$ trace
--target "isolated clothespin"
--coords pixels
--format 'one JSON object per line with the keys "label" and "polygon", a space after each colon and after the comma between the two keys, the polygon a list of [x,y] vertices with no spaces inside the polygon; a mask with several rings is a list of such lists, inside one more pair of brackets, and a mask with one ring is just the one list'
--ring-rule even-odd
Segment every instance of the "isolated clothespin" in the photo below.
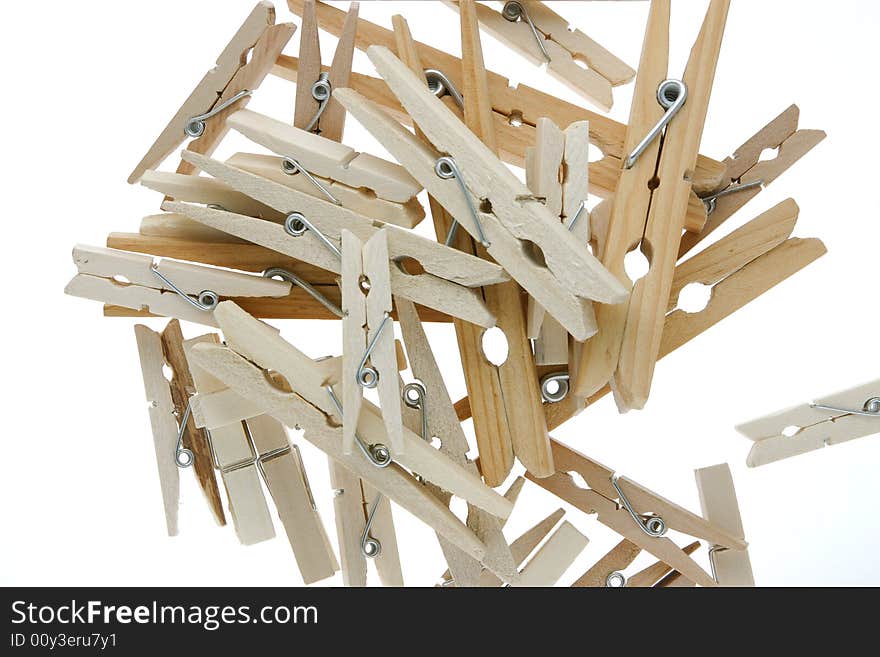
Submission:
{"label": "isolated clothespin", "polygon": [[[292,177],[301,174],[305,177],[315,176],[344,185],[352,191],[360,189],[370,190],[378,198],[401,204],[411,202],[422,189],[421,185],[400,165],[366,153],[360,153],[345,145],[311,133],[249,110],[233,113],[228,120],[228,125],[255,142],[282,156],[281,170]],[[326,199],[338,205],[343,203],[317,179],[309,179],[311,186],[307,193]]]}
{"label": "isolated clothespin", "polygon": [[178,467],[175,461],[178,447],[178,427],[175,418],[175,410],[169,383],[162,372],[165,362],[163,353],[161,335],[142,325],[135,325],[135,331],[146,396],[149,403],[149,411],[168,536],[178,535],[178,513],[180,496]]}
{"label": "isolated clothespin", "polygon": [[[695,474],[703,516],[711,523],[738,537],[745,538],[739,507],[729,466],[724,464],[696,470]],[[747,549],[735,550],[715,545],[710,547],[709,554],[713,576],[720,586],[739,587],[754,587],[755,583]]]}
{"label": "isolated clothespin", "polygon": [[302,28],[300,36],[299,60],[302,77],[297,83],[294,119],[293,125],[306,131],[313,132],[333,141],[341,142],[344,129],[345,111],[332,97],[332,88],[348,87],[351,74],[355,35],[358,23],[359,2],[351,2],[343,24],[331,66],[327,72],[322,71],[320,43],[318,36],[318,22],[313,0],[304,0],[302,12]]}
{"label": "isolated clothespin", "polygon": [[[514,85],[505,77],[487,69],[487,83],[500,156],[508,163],[524,167],[526,150],[535,144],[535,127],[540,117],[547,117],[563,129],[575,121],[589,121],[591,143],[603,152],[604,157],[590,165],[591,192],[603,198],[613,196],[621,170],[625,147],[626,126],[603,115],[564,101],[556,97],[524,85]],[[466,86],[462,74],[462,61],[450,53],[415,41],[414,48],[421,61],[430,63],[431,67],[425,71],[429,86],[435,95],[458,94]],[[381,79],[354,73],[349,86],[410,126],[413,120]],[[712,194],[725,184],[726,165],[711,158],[700,156],[693,174],[693,187],[696,194],[705,195]],[[382,45],[394,51],[397,45],[393,31],[360,18],[355,43],[362,52],[372,45]],[[322,29],[340,37],[346,18],[346,13],[322,1],[315,4]],[[706,222],[706,207],[694,196],[688,210],[686,224],[689,230],[699,230]],[[298,59],[282,55],[273,73],[296,82]],[[288,0],[288,5],[293,12],[302,15],[304,0]],[[453,110],[461,112],[452,104]]]}
{"label": "isolated clothespin", "polygon": [[367,560],[372,561],[383,585],[390,587],[403,587],[403,578],[389,499],[377,492],[367,483],[350,472],[342,465],[330,459],[330,476],[334,494],[334,507],[336,514],[336,524],[342,564],[343,584],[349,587],[362,587],[367,585]]}
{"label": "isolated clothespin", "polygon": [[[723,186],[702,198],[707,210],[708,221],[702,230],[683,235],[678,257],[682,257],[716,230],[728,219],[826,138],[825,131],[798,129],[799,107],[792,105],[748,140],[723,162],[728,168]],[[769,152],[773,157],[766,157]]]}
{"label": "isolated clothespin", "polygon": [[[577,339],[583,340],[594,333],[588,300],[620,304],[625,298],[623,287],[575,239],[532,195],[476,136],[471,133],[446,106],[430,93],[414,74],[386,48],[370,47],[368,54],[386,81],[442,156],[438,156],[424,144],[363,97],[348,88],[334,92],[343,104],[410,172],[454,217],[466,219],[460,225],[482,244],[498,263]],[[526,256],[522,242],[531,242],[542,254],[542,258]]]}
{"label": "isolated clothespin", "polygon": [[[371,412],[362,412],[363,434],[359,431],[364,448],[347,455],[342,452],[342,427],[329,421],[342,412],[337,408],[329,414],[318,405],[335,406],[339,398],[324,386],[324,378],[307,367],[309,360],[264,325],[243,313],[233,304],[224,304],[217,312],[227,339],[236,349],[247,352],[247,358],[228,348],[202,344],[193,355],[199,365],[206,368],[241,396],[261,406],[264,410],[289,426],[298,426],[303,430],[305,438],[382,493],[413,514],[467,553],[479,559],[485,554],[485,546],[468,528],[426,491],[402,465],[407,464],[427,480],[432,481],[501,517],[509,515],[511,505],[472,476],[446,460],[418,437],[412,436],[400,465],[390,460],[387,448],[377,443],[384,438],[380,416]],[[296,382],[299,394],[281,389],[269,382],[262,367],[277,371],[290,382]],[[241,345],[242,338],[249,342],[246,348]]]}
{"label": "isolated clothespin", "polygon": [[[194,151],[210,155],[226,133],[225,115],[230,109],[243,107],[274,65],[283,48],[297,29],[293,23],[275,25],[275,8],[270,2],[263,1],[258,3],[219,57],[215,67],[207,73],[150,148],[128,178],[130,184],[136,183],[147,170],[154,169],[188,138],[193,139],[186,148]],[[181,163],[178,173],[192,173],[193,169],[187,163]]]}
{"label": "isolated clothespin", "polygon": [[[747,545],[744,541],[626,478],[617,476],[614,471],[553,440],[554,458],[558,472],[550,478],[539,479],[527,473],[527,478],[587,514],[597,514],[598,520],[622,536],[672,567],[697,584],[703,586],[715,586],[715,581],[664,534],[670,529],[732,549],[744,549]],[[588,488],[578,485],[571,473],[579,474]]]}
{"label": "isolated clothespin", "polygon": [[387,232],[379,231],[364,244],[350,231],[342,230],[342,268],[343,351],[342,382],[344,411],[343,416],[343,451],[348,454],[352,453],[365,389],[377,388],[384,422],[392,455],[401,455],[404,449],[401,403],[395,356]]}
{"label": "isolated clothespin", "polygon": [[164,259],[156,263],[154,257],[99,247],[79,245],[73,249],[73,259],[79,272],[67,285],[64,293],[113,305],[216,327],[212,312],[221,299],[243,297],[283,297],[289,294],[291,284],[238,272],[232,272],[206,266]]}
{"label": "isolated clothespin", "polygon": [[[633,285],[629,303],[615,307],[607,306],[597,309],[598,335],[585,346],[573,388],[581,396],[592,395],[610,380],[620,411],[642,408],[647,400],[659,351],[668,295],[692,190],[692,177],[704,125],[730,0],[712,0],[682,80],[668,79],[670,0],[652,0],[626,141],[629,156],[625,156],[601,260],[625,285]],[[632,283],[624,267],[625,256],[638,245],[651,263],[646,276]]]}
{"label": "isolated clothespin", "polygon": [[[537,126],[537,141],[535,147],[526,152],[526,181],[535,196],[545,199],[546,207],[577,239],[585,248],[590,239],[590,215],[586,207],[589,179],[589,125],[586,121],[573,123],[563,132],[549,119],[541,118]],[[535,360],[538,365],[567,365],[569,361],[569,342],[567,332],[552,319],[546,320],[544,309],[530,297],[528,309],[528,336],[535,340]]]}
{"label": "isolated clothespin", "polygon": [[[467,458],[469,446],[461,425],[457,418],[444,381],[414,305],[408,300],[397,298],[395,302],[412,375],[416,380],[402,387],[405,407],[404,423],[428,443],[435,437],[440,441],[439,450],[461,467],[479,477],[476,465]],[[467,524],[488,548],[481,563],[438,536],[452,579],[456,586],[466,587],[479,585],[485,564],[489,564],[488,571],[500,575],[507,584],[517,579],[517,565],[502,531],[503,521],[474,505],[468,505]],[[427,484],[432,493],[445,504],[450,505],[451,495],[439,487]]]}
{"label": "isolated clothespin", "polygon": [[747,459],[748,467],[757,467],[874,434],[880,433],[880,381],[873,382],[815,400],[811,403],[793,407],[737,426],[737,431],[754,442]]}
{"label": "isolated clothespin", "polygon": [[[529,0],[503,1],[501,11],[496,11],[486,5],[477,4],[477,13],[481,25],[496,38],[538,66],[546,65],[549,73],[605,111],[610,111],[613,104],[612,87],[627,83],[636,75],[634,70],[578,29],[571,29],[567,21],[540,2]],[[444,0],[445,4],[457,10],[459,2]]]}
{"label": "isolated clothespin", "polygon": [[381,224],[355,213],[218,162],[190,154],[203,170],[285,212],[287,217],[283,225],[194,205],[165,202],[164,209],[185,215],[199,222],[329,271],[341,273],[339,242],[343,228],[351,231],[364,241],[383,228],[387,229],[389,238],[389,255],[394,262],[390,272],[393,292],[423,305],[487,328],[495,325],[495,319],[482,301],[469,287],[507,281],[507,274],[499,266],[424,238],[412,232]]}

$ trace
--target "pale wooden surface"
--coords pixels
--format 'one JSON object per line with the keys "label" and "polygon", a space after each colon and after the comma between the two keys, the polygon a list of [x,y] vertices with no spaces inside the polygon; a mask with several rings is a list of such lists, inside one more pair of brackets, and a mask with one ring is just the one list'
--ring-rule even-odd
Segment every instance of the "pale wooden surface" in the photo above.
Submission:
{"label": "pale wooden surface", "polygon": [[215,66],[207,73],[177,112],[129,176],[128,182],[133,184],[138,181],[146,170],[153,169],[173,152],[185,139],[184,127],[187,121],[194,116],[202,114],[213,108],[218,100],[219,96],[242,66],[243,57],[257,42],[267,29],[274,24],[275,12],[273,5],[267,1],[260,1],[255,7],[218,58]]}
{"label": "pale wooden surface", "polygon": [[[419,224],[425,216],[425,210],[416,198],[401,204],[380,198],[368,190],[351,188],[336,181],[315,176],[345,208],[373,219],[407,228],[412,228]],[[322,192],[303,175],[288,175],[282,169],[282,157],[263,154],[238,153],[226,160],[227,164],[318,198],[324,198]],[[228,210],[255,216],[261,216],[250,212],[243,212],[227,206],[223,206]],[[281,217],[281,213],[272,210],[273,214]],[[215,179],[202,178],[209,181]]]}
{"label": "pale wooden surface", "polygon": [[312,504],[306,481],[305,469],[297,451],[291,448],[284,425],[264,414],[248,420],[247,424],[259,453],[264,454],[286,447],[288,450],[270,458],[261,459],[259,467],[283,525],[305,584],[313,583],[332,576],[339,569],[319,514]]}
{"label": "pale wooden surface", "polygon": [[364,502],[360,479],[334,458],[328,458],[331,485],[334,491],[334,508],[343,583],[345,587],[364,587],[367,583],[367,569],[366,560],[361,550],[361,537],[364,525]]}
{"label": "pale wooden surface", "polygon": [[360,153],[344,145],[321,136],[286,124],[270,117],[248,110],[241,110],[232,114],[227,121],[228,125],[251,140],[282,156],[291,157],[300,163],[307,171],[323,178],[334,180],[355,189],[362,188],[373,190],[379,198],[399,203],[406,203],[421,191],[421,187],[400,165],[366,153]]}
{"label": "pale wooden surface", "polygon": [[622,411],[643,408],[647,402],[660,349],[667,303],[692,189],[691,173],[695,167],[706,118],[729,7],[731,0],[711,0],[703,26],[691,53],[683,78],[688,90],[687,102],[666,130],[656,174],[661,183],[653,195],[648,213],[643,242],[648,250],[651,265],[648,273],[634,284],[616,372],[611,382],[615,400]]}
{"label": "pale wooden surface", "polygon": [[[359,2],[351,2],[333,58],[329,74],[330,87],[348,87],[351,75],[355,36],[358,24]],[[344,134],[345,118],[345,110],[331,95],[322,115],[319,120],[318,127],[322,136],[333,141],[341,142]]]}
{"label": "pale wooden surface", "polygon": [[[382,585],[386,587],[403,587],[404,583],[396,535],[393,520],[391,504],[387,497],[382,496],[379,500],[369,534],[381,543],[381,552],[372,561]],[[365,521],[369,513],[370,508],[376,498],[376,491],[366,482],[362,481]]]}
{"label": "pale wooden surface", "polygon": [[[755,442],[748,456],[747,463],[750,467],[757,467],[880,432],[880,424],[876,418],[836,412],[812,407],[808,404],[803,404],[736,426],[738,432]],[[862,409],[866,401],[880,396],[880,380],[817,399],[813,403],[848,409]],[[782,432],[789,427],[800,428],[793,436],[787,436]]]}
{"label": "pale wooden surface", "polygon": [[[194,418],[191,413],[185,428],[183,446],[193,452],[192,467],[207,502],[219,526],[225,525],[226,521],[214,471],[209,438],[205,431],[196,427]],[[195,387],[186,358],[183,345],[183,337],[179,321],[171,320],[161,334],[164,358],[173,373],[170,383],[172,395],[179,423],[184,416],[191,397],[195,392]]]}
{"label": "pale wooden surface", "polygon": [[[735,536],[745,537],[742,521],[731,472],[727,463],[695,470],[695,476],[703,515],[708,521]],[[722,549],[714,552],[715,575],[720,586],[755,587],[755,582],[747,550]]]}
{"label": "pale wooden surface", "polygon": [[363,400],[363,391],[356,378],[359,363],[367,347],[367,315],[365,295],[361,285],[361,278],[363,274],[363,243],[350,231],[342,230],[342,263],[341,280],[342,302],[341,308],[343,312],[342,325],[343,348],[342,363],[343,437],[342,448],[344,453],[349,454],[354,452],[357,429]]}
{"label": "pale wooden surface", "polygon": [[[674,572],[672,567],[662,561],[658,561],[635,574],[627,580],[627,587],[636,588],[653,587],[665,577]],[[687,555],[693,554],[700,546],[700,542],[695,542],[681,549]]]}
{"label": "pale wooden surface", "polygon": [[620,543],[601,559],[583,575],[571,585],[575,587],[606,587],[608,577],[611,573],[624,571],[638,556],[642,551],[640,547],[624,538]]}
{"label": "pale wooden surface", "polygon": [[559,527],[541,547],[521,572],[519,581],[512,585],[522,587],[549,587],[554,586],[588,544],[590,540],[567,521],[563,521]]}
{"label": "pale wooden surface", "polygon": [[178,532],[179,484],[179,473],[175,461],[178,428],[173,414],[174,408],[169,383],[163,374],[164,358],[160,334],[142,325],[135,325],[135,332],[140,360],[146,397],[149,404],[149,412],[167,529],[169,536],[176,536]]}
{"label": "pale wooden surface", "polygon": [[300,14],[302,18],[299,54],[300,67],[303,79],[301,84],[297,84],[295,101],[293,126],[304,129],[311,120],[320,105],[311,94],[311,86],[317,81],[321,70],[321,54],[318,30],[318,21],[313,0],[304,0],[302,10]]}
{"label": "pale wooden surface", "polygon": [[[220,95],[215,106],[218,106],[244,91],[256,91],[275,64],[280,54],[296,30],[296,26],[291,23],[270,26],[260,37],[249,55],[249,59],[238,71]],[[187,143],[186,150],[211,155],[229,131],[227,118],[233,113],[247,106],[251,96],[245,96],[206,121],[203,134]],[[196,169],[188,162],[182,160],[177,167],[177,173],[189,175],[196,173]]]}
{"label": "pale wooden surface", "polygon": [[[275,538],[274,527],[263,492],[256,466],[252,464],[229,472],[222,472],[226,468],[246,461],[254,457],[243,423],[239,420],[224,426],[215,427],[210,434],[211,445],[227,492],[230,512],[238,539],[246,546]],[[216,335],[210,334],[184,341],[184,350],[197,393],[212,393],[225,389],[225,385],[202,368],[192,358],[193,349],[200,344],[216,344],[219,339]]]}
{"label": "pale wooden surface", "polygon": [[[506,413],[498,368],[487,360],[482,349],[483,331],[472,324],[456,320],[454,326],[468,394],[478,409],[473,424],[482,466],[482,473],[488,485],[497,486],[502,484],[514,463],[509,421]],[[423,76],[423,67],[408,26],[404,18],[398,15],[392,18],[397,51],[400,57],[421,80]],[[430,193],[429,203],[438,241],[444,242],[454,219]],[[477,253],[473,240],[464,230],[458,230],[452,244],[456,248],[473,254]],[[471,83],[478,87],[481,79],[472,67]],[[416,123],[415,128],[416,137],[427,145],[427,140]],[[469,47],[473,50],[476,46],[472,43]]]}
{"label": "pale wooden surface", "polygon": [[[336,417],[337,422],[342,421],[324,386],[330,378],[321,367],[283,339],[276,331],[248,315],[231,302],[219,305],[215,313],[229,345],[250,360],[283,375],[294,388],[295,393],[313,405],[315,410],[321,413],[326,424],[328,418]],[[488,511],[501,518],[507,518],[513,506],[500,495],[483,484],[477,477],[461,468],[410,431],[404,429],[403,434],[407,448],[395,457],[398,462],[430,481]],[[358,433],[367,444],[389,443],[379,409],[365,401],[360,417]],[[365,459],[357,449],[350,457]],[[243,394],[247,398],[262,403],[259,398]],[[335,433],[338,428],[341,437],[341,427],[331,427]],[[339,452],[343,454],[340,440]]]}

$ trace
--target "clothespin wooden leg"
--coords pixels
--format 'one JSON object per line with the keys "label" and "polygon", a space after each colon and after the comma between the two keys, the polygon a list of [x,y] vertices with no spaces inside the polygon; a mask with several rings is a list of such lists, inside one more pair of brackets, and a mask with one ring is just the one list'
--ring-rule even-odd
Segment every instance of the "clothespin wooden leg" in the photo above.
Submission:
{"label": "clothespin wooden leg", "polygon": [[150,404],[149,411],[164,506],[167,529],[169,536],[176,536],[178,532],[179,478],[178,468],[175,462],[175,452],[177,445],[177,427],[174,417],[174,407],[168,382],[165,378],[162,369],[164,365],[161,336],[144,325],[136,325],[135,330],[147,399]]}

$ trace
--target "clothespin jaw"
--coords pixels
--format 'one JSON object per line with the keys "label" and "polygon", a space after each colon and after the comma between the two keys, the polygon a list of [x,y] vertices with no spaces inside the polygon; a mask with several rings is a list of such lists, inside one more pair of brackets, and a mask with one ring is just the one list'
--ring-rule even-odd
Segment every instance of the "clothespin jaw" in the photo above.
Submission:
{"label": "clothespin jaw", "polygon": [[[579,30],[571,29],[567,22],[541,2],[523,0],[502,2],[501,11],[495,11],[487,5],[476,4],[477,14],[483,27],[502,42],[537,65],[546,65],[548,72],[605,111],[610,111],[613,104],[612,87],[630,81],[636,73],[631,68]],[[459,2],[444,0],[444,4],[458,10]]]}
{"label": "clothespin jaw", "polygon": [[[154,169],[188,138],[194,138],[194,149],[210,155],[226,131],[221,113],[232,107],[240,107],[247,103],[249,97],[272,68],[281,50],[296,30],[293,24],[275,25],[275,8],[270,2],[260,1],[256,6],[218,58],[216,66],[206,74],[129,176],[128,183],[135,184],[147,170]],[[247,55],[252,49],[254,53],[249,62]],[[191,173],[182,169],[180,173]]]}
{"label": "clothespin jaw", "polygon": [[215,327],[212,311],[222,299],[241,297],[283,297],[290,293],[290,284],[238,272],[231,272],[210,267],[164,259],[157,264],[151,256],[83,245],[79,245],[73,249],[73,258],[79,272],[65,288],[65,293],[106,303],[190,321]]}
{"label": "clothespin jaw", "polygon": [[870,435],[880,432],[880,380],[818,399],[811,403],[793,407],[737,426],[737,431],[754,442],[747,460],[748,467],[757,467]]}
{"label": "clothespin jaw", "polygon": [[402,420],[394,341],[387,233],[379,230],[365,245],[351,232],[342,230],[342,287],[344,348],[343,357],[343,393],[345,408],[343,423],[343,449],[348,453],[352,453],[364,389],[378,388],[383,415],[393,454],[401,454],[405,449],[402,432]]}
{"label": "clothespin jaw", "polygon": [[[726,530],[732,535],[744,538],[744,532],[732,476],[729,466],[723,464],[697,470],[695,474],[703,516],[711,523]],[[755,587],[755,583],[747,549],[737,550],[715,545],[711,547],[709,553],[713,576],[721,586]]]}

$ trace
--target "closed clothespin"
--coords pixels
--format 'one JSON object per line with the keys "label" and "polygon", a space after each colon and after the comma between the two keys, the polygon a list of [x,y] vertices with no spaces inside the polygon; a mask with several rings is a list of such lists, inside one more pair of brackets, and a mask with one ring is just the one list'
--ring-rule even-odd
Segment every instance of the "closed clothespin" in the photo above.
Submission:
{"label": "closed clothespin", "polygon": [[403,454],[404,448],[401,403],[395,356],[387,233],[379,231],[364,244],[350,231],[342,230],[342,253],[343,367],[342,385],[343,393],[343,451],[348,454],[352,453],[365,389],[377,388],[384,422],[392,455]]}
{"label": "closed clothespin", "polygon": [[[712,0],[682,79],[668,79],[670,0],[652,0],[626,141],[627,150],[601,258],[623,285],[633,285],[629,303],[597,309],[598,335],[584,347],[573,388],[581,396],[591,396],[610,380],[620,411],[642,408],[647,400],[660,345],[670,286],[693,188],[693,176],[729,6],[729,0]],[[624,268],[625,256],[639,246],[649,261],[648,274],[633,283]]]}
{"label": "closed clothespin", "polygon": [[[725,530],[734,536],[745,537],[742,521],[731,472],[727,463],[696,470],[695,474],[703,515],[710,523]],[[755,582],[747,549],[735,550],[716,545],[710,546],[709,555],[713,576],[720,586],[737,587],[755,587]]]}
{"label": "closed clothespin", "polygon": [[332,88],[348,87],[351,74],[354,43],[358,22],[359,2],[352,2],[345,17],[331,66],[326,72],[322,70],[321,52],[318,34],[318,22],[314,0],[305,0],[302,9],[302,27],[300,37],[299,64],[302,77],[297,82],[297,87],[293,125],[308,132],[313,132],[333,141],[341,142],[344,129],[345,111],[332,97]]}
{"label": "closed clothespin", "polygon": [[[481,25],[492,35],[535,64],[546,65],[549,73],[594,103],[604,111],[610,111],[613,104],[612,87],[627,83],[636,75],[633,69],[578,29],[572,29],[566,20],[547,7],[544,3],[531,0],[508,0],[501,3],[501,11],[496,11],[487,5],[477,4],[477,13]],[[445,4],[457,10],[459,2],[444,0]]]}
{"label": "closed clothespin", "polygon": [[[527,473],[527,478],[587,514],[596,514],[600,522],[678,571],[700,586],[715,586],[714,580],[664,534],[671,529],[728,548],[743,549],[747,546],[742,538],[733,536],[724,530],[711,524],[699,516],[661,497],[629,479],[617,476],[614,471],[553,440],[554,458],[558,472],[550,478],[538,479]],[[575,481],[571,473],[579,475],[586,484],[587,489]]]}
{"label": "closed clothespin", "polygon": [[[586,121],[573,123],[563,132],[550,119],[543,118],[538,121],[536,146],[526,153],[526,180],[529,187],[536,196],[545,199],[546,206],[577,239],[585,248],[590,239],[590,214],[586,207],[589,179],[589,125]],[[567,332],[552,319],[547,320],[543,308],[530,297],[528,311],[528,336],[535,340],[535,360],[538,365],[567,365],[569,361],[569,342]]]}
{"label": "closed clothespin", "polygon": [[[226,134],[225,115],[234,108],[242,108],[275,64],[283,48],[297,29],[293,23],[275,25],[275,8],[270,2],[263,1],[258,3],[218,58],[216,66],[206,74],[129,176],[128,183],[135,184],[147,170],[154,169],[187,139],[192,138],[187,149],[210,155]],[[182,161],[177,173],[191,174],[194,168]]]}
{"label": "closed clothespin", "polygon": [[73,259],[79,272],[67,285],[64,292],[71,295],[158,315],[176,318],[215,327],[212,311],[222,299],[242,297],[284,297],[290,293],[290,284],[239,272],[232,272],[202,265],[175,261],[163,258],[158,263],[150,256],[97,247],[78,245],[73,249]]}
{"label": "closed clothespin", "polygon": [[[584,340],[594,332],[588,303],[592,300],[608,303],[621,303],[626,296],[623,288],[532,195],[479,139],[471,133],[447,107],[426,89],[424,83],[386,48],[370,47],[368,54],[379,71],[437,150],[441,157],[363,97],[349,89],[335,92],[342,103],[409,171],[454,217],[465,219],[459,224],[485,247],[489,254],[531,295],[577,339]],[[529,246],[542,256],[528,256],[523,248],[523,242],[532,242]]]}
{"label": "closed clothespin", "polygon": [[[590,164],[590,192],[606,199],[613,195],[621,173],[627,126],[605,116],[527,86],[511,84],[510,79],[487,69],[488,93],[499,153],[504,161],[519,167],[524,167],[526,150],[535,145],[535,128],[540,118],[546,117],[562,128],[578,121],[590,121],[590,142],[603,153],[603,158]],[[419,42],[413,42],[414,51],[422,62],[430,62],[431,68],[424,71],[430,90],[437,95],[462,95],[459,91],[465,88],[462,60],[447,52]],[[381,79],[356,73],[350,79],[350,87],[388,112],[401,122],[412,126],[413,120]],[[694,192],[703,195],[711,194],[723,186],[727,164],[700,155],[693,176]],[[395,34],[390,30],[360,18],[355,43],[357,48],[363,51],[373,45],[385,46],[393,51],[397,46]],[[323,29],[336,36],[341,36],[346,17],[345,12],[323,2],[316,2],[315,7]],[[706,208],[695,195],[689,204],[686,224],[689,230],[699,230],[706,222]],[[297,81],[298,59],[282,55],[273,72],[286,79]],[[287,0],[292,12],[302,15],[304,0]],[[450,107],[461,116],[461,110],[452,102]]]}
{"label": "closed clothespin", "polygon": [[874,434],[880,433],[880,381],[873,382],[818,399],[811,403],[793,407],[737,426],[737,431],[754,442],[747,460],[748,467],[757,467]]}

